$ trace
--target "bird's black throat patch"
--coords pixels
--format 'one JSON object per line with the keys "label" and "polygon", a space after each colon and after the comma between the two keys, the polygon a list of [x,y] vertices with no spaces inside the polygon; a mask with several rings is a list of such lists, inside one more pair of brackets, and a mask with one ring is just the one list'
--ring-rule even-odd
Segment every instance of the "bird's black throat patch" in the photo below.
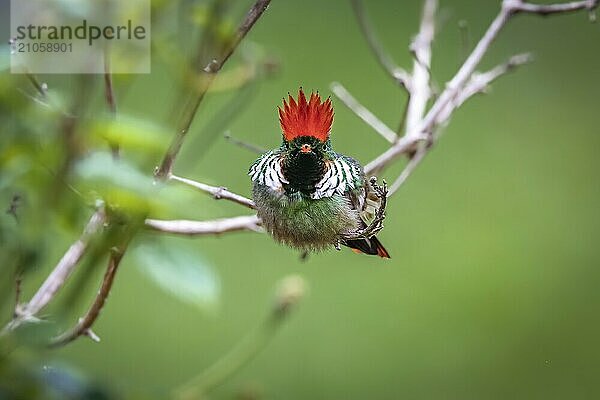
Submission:
{"label": "bird's black throat patch", "polygon": [[[289,184],[283,186],[286,192],[299,192],[305,195],[309,195],[313,193],[315,189],[315,185],[321,180],[325,172],[325,163],[324,156],[325,154],[324,143],[314,137],[308,136],[304,136],[296,138],[287,144],[287,153],[282,164],[282,171]],[[308,152],[301,151],[303,145],[309,145],[312,151]]]}

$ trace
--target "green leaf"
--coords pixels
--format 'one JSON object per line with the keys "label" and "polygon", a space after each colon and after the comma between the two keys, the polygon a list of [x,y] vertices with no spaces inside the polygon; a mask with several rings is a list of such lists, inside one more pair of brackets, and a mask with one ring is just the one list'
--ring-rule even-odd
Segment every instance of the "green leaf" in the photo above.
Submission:
{"label": "green leaf", "polygon": [[215,272],[206,260],[187,246],[181,244],[174,239],[167,242],[156,242],[140,244],[133,251],[134,257],[139,268],[150,280],[167,293],[181,301],[195,306],[207,311],[213,310],[217,305],[220,294],[220,282]]}
{"label": "green leaf", "polygon": [[78,162],[75,169],[77,179],[74,185],[77,190],[85,195],[90,203],[102,198],[109,206],[138,213],[149,213],[155,218],[200,218],[210,215],[212,210],[218,207],[213,200],[179,184],[158,182],[153,179],[151,171],[142,171],[134,164],[123,158],[115,159],[109,152],[96,152],[89,155]]}
{"label": "green leaf", "polygon": [[95,120],[90,128],[90,137],[100,142],[106,143],[117,144],[124,149],[130,149],[137,152],[144,151],[151,153],[164,151],[170,136],[165,128],[149,121],[131,116],[120,115],[117,119],[111,118],[99,119]]}
{"label": "green leaf", "polygon": [[107,152],[97,152],[82,160],[77,166],[76,171],[81,178],[91,181],[107,181],[117,186],[142,194],[149,195],[152,190],[152,179],[149,174],[144,174],[125,160],[121,159],[115,159]]}
{"label": "green leaf", "polygon": [[144,174],[133,165],[122,159],[115,159],[107,152],[96,152],[81,160],[76,166],[76,172],[79,179],[77,189],[91,196],[91,201],[100,198],[107,202],[110,206],[132,211],[144,213],[159,206],[156,194],[157,190],[153,183],[152,177],[148,174]]}

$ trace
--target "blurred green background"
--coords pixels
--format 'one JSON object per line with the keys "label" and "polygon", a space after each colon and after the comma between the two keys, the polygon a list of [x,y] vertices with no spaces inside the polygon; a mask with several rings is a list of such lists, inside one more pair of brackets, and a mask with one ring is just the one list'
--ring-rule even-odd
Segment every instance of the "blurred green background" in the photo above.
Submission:
{"label": "blurred green background", "polygon": [[[98,345],[84,338],[60,350],[27,352],[18,349],[10,356],[35,365],[67,365],[124,398],[163,395],[214,362],[258,324],[270,310],[275,283],[288,274],[301,274],[311,287],[308,295],[263,352],[215,391],[213,398],[236,398],[240,393],[255,392],[264,399],[591,399],[600,396],[599,248],[600,214],[599,150],[600,26],[589,23],[586,13],[548,18],[520,16],[511,21],[484,60],[482,69],[490,68],[517,52],[532,51],[536,61],[497,81],[489,95],[476,97],[456,112],[439,143],[389,203],[385,229],[379,237],[393,257],[388,261],[344,251],[313,255],[303,264],[295,251],[279,246],[264,234],[237,233],[214,237],[160,239],[163,245],[185,249],[200,266],[206,289],[197,299],[187,302],[156,287],[140,263],[139,248],[127,252],[108,302],[93,330],[103,339]],[[279,146],[280,134],[275,110],[283,95],[302,86],[328,95],[331,81],[341,82],[367,107],[395,129],[406,98],[376,63],[359,31],[349,1],[274,0],[223,73],[239,67],[243,51],[256,51],[280,65],[275,75],[240,91],[221,91],[210,95],[199,111],[174,173],[250,196],[250,183],[245,171],[257,156],[222,139],[227,128],[234,137],[268,148]],[[433,47],[432,74],[439,88],[451,77],[465,56],[458,21],[467,21],[470,49],[499,10],[499,1],[482,2],[441,0],[437,35]],[[157,126],[169,126],[178,89],[173,68],[155,53],[152,75],[115,78],[119,112]],[[407,47],[418,28],[422,1],[366,1],[366,8],[383,43],[399,64],[408,68],[413,63]],[[79,232],[91,211],[58,206],[57,215],[37,225],[44,247],[35,270],[25,276],[25,297],[30,296]],[[386,148],[385,142],[334,98],[336,114],[332,138],[335,149],[366,163]],[[159,207],[158,218],[211,219],[248,213],[245,209],[175,185],[169,194],[172,207]],[[15,113],[32,105],[16,88],[28,88],[26,78],[2,72],[1,82],[10,105],[0,117],[4,149],[29,145],[15,130],[21,129]],[[122,153],[149,178],[173,130],[161,129],[162,147],[142,153],[132,146]],[[96,289],[103,267],[96,270],[79,302],[68,307],[71,323],[86,308]],[[0,204],[6,208],[15,189],[49,182],[49,180],[12,181],[0,187]],[[39,77],[68,98],[79,77]],[[252,2],[238,0],[226,14],[233,27]],[[104,113],[100,76],[90,93],[99,115]],[[134,246],[159,240],[157,233],[145,232],[134,241]],[[174,24],[153,25],[153,38],[157,39]],[[3,322],[10,318],[12,299],[4,296]],[[392,182],[401,167],[400,163],[381,176]],[[77,203],[69,193],[60,201]],[[10,216],[2,215],[3,224],[10,224]]]}

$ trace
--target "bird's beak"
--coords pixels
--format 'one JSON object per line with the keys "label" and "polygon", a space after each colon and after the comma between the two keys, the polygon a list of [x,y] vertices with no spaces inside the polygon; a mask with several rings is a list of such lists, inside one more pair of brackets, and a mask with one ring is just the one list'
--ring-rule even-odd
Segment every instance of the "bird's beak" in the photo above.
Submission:
{"label": "bird's beak", "polygon": [[310,145],[308,144],[303,144],[300,149],[300,152],[303,153],[308,153],[312,152],[312,149]]}

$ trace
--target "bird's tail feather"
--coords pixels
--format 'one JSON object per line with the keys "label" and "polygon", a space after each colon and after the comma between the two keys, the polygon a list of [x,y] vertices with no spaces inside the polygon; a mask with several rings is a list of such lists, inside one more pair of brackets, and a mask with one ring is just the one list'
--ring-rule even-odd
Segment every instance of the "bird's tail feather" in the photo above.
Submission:
{"label": "bird's tail feather", "polygon": [[368,239],[362,239],[346,240],[343,244],[349,247],[354,251],[359,253],[363,253],[369,255],[377,255],[383,258],[391,258],[389,254],[385,248],[377,238],[374,236]]}

